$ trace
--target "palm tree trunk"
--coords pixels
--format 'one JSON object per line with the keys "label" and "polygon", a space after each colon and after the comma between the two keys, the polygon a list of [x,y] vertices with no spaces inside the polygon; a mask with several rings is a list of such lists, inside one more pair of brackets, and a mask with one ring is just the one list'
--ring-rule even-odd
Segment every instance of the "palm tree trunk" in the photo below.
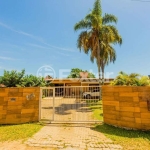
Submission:
{"label": "palm tree trunk", "polygon": [[99,87],[101,84],[101,75],[100,70],[100,66],[98,66],[98,73],[99,83]]}
{"label": "palm tree trunk", "polygon": [[99,101],[101,98],[101,87],[100,89],[101,83],[101,79],[100,66],[98,66],[98,70],[99,80]]}
{"label": "palm tree trunk", "polygon": [[101,84],[101,76],[100,71],[101,65],[100,61],[101,63],[100,58],[100,49],[98,44],[98,53],[97,51],[98,55],[98,59],[97,57],[98,61],[97,59],[98,70],[99,82],[99,87]]}
{"label": "palm tree trunk", "polygon": [[102,84],[103,86],[105,81],[104,74],[104,66],[105,68],[104,63],[102,60],[101,64],[102,74]]}
{"label": "palm tree trunk", "polygon": [[[100,58],[100,42],[98,37],[98,49],[97,49],[98,58],[97,58],[98,60],[97,60],[97,63],[98,63],[98,74],[99,74],[99,101],[101,99],[101,90],[100,90],[101,89],[100,86],[101,86],[101,74],[100,74],[101,62],[100,59],[102,59]],[[98,36],[99,37],[99,36]]]}
{"label": "palm tree trunk", "polygon": [[104,74],[104,65],[102,68],[102,84],[103,86],[105,81]]}

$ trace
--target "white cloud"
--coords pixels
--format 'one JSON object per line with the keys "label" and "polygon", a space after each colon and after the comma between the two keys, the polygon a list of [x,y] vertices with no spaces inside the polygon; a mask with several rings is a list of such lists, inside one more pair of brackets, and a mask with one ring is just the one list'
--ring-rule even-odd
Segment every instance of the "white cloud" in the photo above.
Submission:
{"label": "white cloud", "polygon": [[77,52],[75,50],[68,48],[59,47],[55,46],[45,43],[42,44],[44,44],[51,47],[52,48],[61,50],[66,51],[73,52]]}
{"label": "white cloud", "polygon": [[[28,45],[39,48],[50,50],[56,49],[69,52],[75,52],[77,51],[67,48],[65,48],[53,46],[49,44],[45,43],[42,43],[48,46],[50,47],[47,47],[35,44],[28,44]],[[61,54],[63,54],[62,52]],[[65,55],[65,54],[64,53],[64,55]]]}
{"label": "white cloud", "polygon": [[0,26],[4,27],[10,30],[14,31],[12,28],[5,24],[1,22],[0,21]]}
{"label": "white cloud", "polygon": [[0,21],[0,26],[1,26],[7,29],[22,35],[27,36],[41,42],[43,42],[45,41],[41,38],[37,36],[35,36],[31,34],[20,30],[16,30],[12,27],[5,24],[1,22]]}
{"label": "white cloud", "polygon": [[35,44],[28,44],[28,45],[39,48],[45,49],[49,50],[47,49],[51,49],[50,48],[39,45]]}
{"label": "white cloud", "polygon": [[76,52],[75,50],[69,48],[59,47],[52,45],[49,44],[45,42],[43,38],[36,36],[33,35],[29,33],[19,30],[17,30],[12,27],[5,24],[1,22],[0,21],[0,26],[1,26],[7,29],[17,33],[31,38],[36,40],[36,41],[40,42],[45,45],[49,46],[49,48],[44,47],[39,45],[34,44],[30,44],[31,46],[40,47],[38,48],[52,49],[50,48],[61,50],[63,51]]}
{"label": "white cloud", "polygon": [[57,53],[64,56],[70,56],[70,55],[63,53],[59,52],[55,52]]}
{"label": "white cloud", "polygon": [[[39,48],[47,50],[53,50],[55,48],[50,48],[43,46],[35,44],[28,44],[28,45]],[[60,55],[67,56],[71,56],[69,54],[63,53],[59,51],[56,51],[54,52]],[[55,56],[51,56],[56,59],[57,58],[59,58]],[[64,50],[68,52],[70,50]],[[62,49],[62,48],[61,47],[61,49]]]}
{"label": "white cloud", "polygon": [[17,60],[15,59],[10,57],[6,57],[0,56],[0,59],[5,60]]}

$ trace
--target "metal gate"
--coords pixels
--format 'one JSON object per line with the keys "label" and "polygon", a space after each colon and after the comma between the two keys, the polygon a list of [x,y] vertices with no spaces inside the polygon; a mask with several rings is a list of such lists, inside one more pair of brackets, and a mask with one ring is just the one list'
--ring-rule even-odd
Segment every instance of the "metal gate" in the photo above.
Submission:
{"label": "metal gate", "polygon": [[97,86],[80,86],[76,87],[72,86],[65,87],[61,86],[63,87],[47,87],[41,88],[40,111],[40,121],[57,122],[97,122],[102,121],[103,118],[102,105],[100,93],[101,93],[101,87]]}

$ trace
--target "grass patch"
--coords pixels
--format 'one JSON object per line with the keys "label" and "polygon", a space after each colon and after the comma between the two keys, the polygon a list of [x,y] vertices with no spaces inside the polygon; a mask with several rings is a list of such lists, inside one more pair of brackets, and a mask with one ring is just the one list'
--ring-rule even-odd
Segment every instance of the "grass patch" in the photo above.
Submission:
{"label": "grass patch", "polygon": [[98,120],[103,121],[103,110],[101,109],[92,109],[93,113],[93,118]]}
{"label": "grass patch", "polygon": [[114,141],[115,144],[119,144],[124,148],[122,149],[129,150],[150,150],[150,131],[141,131],[127,130],[118,128],[104,124],[102,125],[98,125],[94,128],[92,129],[102,133],[104,133],[106,136],[107,137]]}
{"label": "grass patch", "polygon": [[92,109],[102,109],[102,106],[100,105],[94,105],[92,106],[88,106]]}
{"label": "grass patch", "polygon": [[1,143],[3,141],[10,141],[17,140],[26,139],[30,137],[37,132],[42,128],[42,125],[34,123],[30,123],[32,124],[28,124],[14,125],[0,125],[0,139]]}
{"label": "grass patch", "polygon": [[103,112],[102,105],[102,101],[98,101],[96,102],[95,100],[91,102],[89,100],[88,104],[91,109],[92,109],[93,113],[92,117],[97,120],[103,121]]}
{"label": "grass patch", "polygon": [[98,101],[94,100],[90,100],[85,102],[89,105],[87,106],[91,108],[93,113],[92,117],[97,120],[103,121],[103,113],[102,104],[102,100]]}
{"label": "grass patch", "polygon": [[102,100],[94,99],[86,99],[86,101],[85,99],[86,103],[91,105],[92,103],[93,105],[96,104],[102,105]]}

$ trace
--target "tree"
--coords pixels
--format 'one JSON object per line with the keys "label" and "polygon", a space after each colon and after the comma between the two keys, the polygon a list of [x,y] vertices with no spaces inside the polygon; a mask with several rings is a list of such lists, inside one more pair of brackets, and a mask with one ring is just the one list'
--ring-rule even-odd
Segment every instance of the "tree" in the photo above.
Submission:
{"label": "tree", "polygon": [[96,78],[94,74],[90,72],[89,73],[86,69],[84,72],[88,72],[88,78]]}
{"label": "tree", "polygon": [[148,77],[146,76],[141,76],[141,75],[136,73],[126,74],[126,73],[121,71],[120,73],[119,71],[119,74],[111,84],[113,85],[117,85],[130,86],[146,86],[150,85],[150,81]]}
{"label": "tree", "polygon": [[95,75],[93,73],[86,71],[88,70],[83,71],[83,70],[78,68],[74,68],[72,69],[71,70],[71,71],[68,77],[69,78],[80,78],[80,72],[88,72],[88,78],[95,78]]}
{"label": "tree", "polygon": [[77,47],[81,50],[79,51],[83,50],[87,55],[90,51],[91,55],[91,60],[93,63],[95,59],[96,60],[98,68],[99,77],[99,81],[100,83],[101,75],[100,73],[102,70],[103,74],[103,79],[104,77],[104,69],[106,65],[108,65],[109,62],[114,62],[116,58],[116,54],[113,47],[112,48],[112,44],[122,44],[122,39],[118,32],[118,31],[114,25],[110,25],[110,23],[117,23],[117,19],[114,15],[110,14],[106,14],[103,16],[102,17],[101,1],[99,0],[95,0],[94,6],[92,11],[82,20],[75,24],[74,29],[75,31],[80,30],[82,30],[80,34],[79,35],[77,42]]}
{"label": "tree", "polygon": [[16,70],[8,71],[4,70],[4,74],[5,75],[1,76],[0,80],[0,84],[2,84],[6,86],[7,87],[17,87],[17,85],[20,85],[23,80],[23,78],[25,74],[25,70],[20,71],[22,72],[17,72]]}
{"label": "tree", "polygon": [[100,62],[102,73],[102,84],[104,84],[104,72],[105,66],[109,64],[111,62],[113,62],[114,63],[116,59],[116,53],[114,49],[112,48],[114,47],[108,46],[110,47],[106,48],[103,49],[101,55],[102,53],[101,57]]}
{"label": "tree", "polygon": [[23,77],[23,79],[21,83],[16,86],[20,87],[42,87],[46,86],[46,82],[43,77],[39,77],[32,75],[27,75]]}
{"label": "tree", "polygon": [[47,83],[44,79],[43,77],[37,77],[33,75],[25,75],[25,70],[20,71],[22,72],[17,72],[16,70],[8,71],[4,70],[4,75],[0,77],[0,84],[5,85],[7,87],[30,87],[47,86],[51,83]]}

